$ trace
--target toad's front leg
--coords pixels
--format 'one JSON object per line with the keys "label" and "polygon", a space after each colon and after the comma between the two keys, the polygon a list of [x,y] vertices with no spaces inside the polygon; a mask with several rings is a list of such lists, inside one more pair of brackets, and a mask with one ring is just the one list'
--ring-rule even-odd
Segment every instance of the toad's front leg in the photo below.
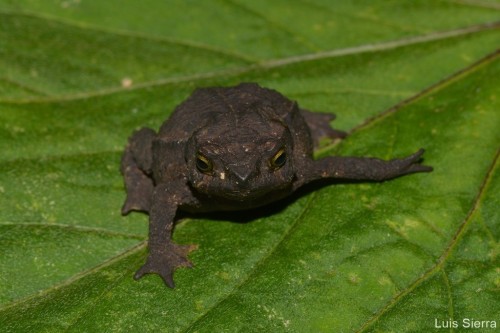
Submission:
{"label": "toad's front leg", "polygon": [[174,182],[167,185],[160,184],[155,189],[153,193],[152,201],[149,220],[149,240],[148,245],[149,251],[146,262],[136,273],[134,278],[139,279],[144,275],[150,273],[159,274],[167,286],[174,288],[173,274],[176,268],[181,267],[192,267],[191,263],[187,257],[188,253],[195,249],[196,245],[179,245],[172,242],[171,238],[174,225],[175,217],[178,207],[192,199],[188,190],[186,190],[186,185],[179,182],[178,184]]}
{"label": "toad's front leg", "polygon": [[395,159],[387,161],[375,158],[353,157],[343,157],[337,156],[331,157],[327,157],[317,161],[310,161],[307,166],[304,174],[299,176],[299,186],[318,179],[326,178],[341,179],[382,181],[408,174],[420,172],[429,172],[433,170],[432,167],[419,164],[424,150],[420,149],[416,153],[401,159]]}

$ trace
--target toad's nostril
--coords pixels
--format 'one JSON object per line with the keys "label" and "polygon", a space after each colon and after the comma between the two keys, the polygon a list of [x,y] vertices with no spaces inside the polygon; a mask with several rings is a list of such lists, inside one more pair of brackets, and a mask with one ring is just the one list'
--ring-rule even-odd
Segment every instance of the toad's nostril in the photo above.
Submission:
{"label": "toad's nostril", "polygon": [[231,165],[228,167],[232,175],[234,175],[237,181],[245,182],[249,180],[252,175],[254,174],[254,170],[250,167],[247,165],[242,164],[244,165]]}

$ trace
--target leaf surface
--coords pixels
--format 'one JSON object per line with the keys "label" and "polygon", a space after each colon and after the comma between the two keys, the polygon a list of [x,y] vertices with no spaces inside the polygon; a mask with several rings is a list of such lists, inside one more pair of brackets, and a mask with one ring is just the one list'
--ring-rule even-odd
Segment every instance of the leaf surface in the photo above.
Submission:
{"label": "leaf surface", "polygon": [[[0,326],[8,332],[107,331],[244,331],[345,332],[428,331],[444,320],[498,320],[500,312],[498,254],[500,182],[499,167],[500,122],[499,81],[499,3],[495,1],[363,1],[354,3],[347,1],[215,1],[209,2],[144,0],[138,3],[111,1],[0,1],[0,284]],[[138,213],[122,218],[119,213],[125,195],[118,163],[128,135],[142,125],[157,129],[175,107],[197,86],[229,85],[251,80],[280,91],[309,110],[336,113],[335,127],[351,132],[339,145],[327,141],[316,155],[376,156],[387,159],[405,156],[424,146],[426,164],[435,167],[431,174],[417,174],[383,183],[340,184],[309,189],[251,219],[249,223],[234,223],[241,215],[187,219],[177,225],[174,238],[179,243],[200,245],[191,256],[196,268],[176,271],[176,290],[167,289],[157,276],[148,276],[137,282],[131,278],[146,257],[147,217]]]}

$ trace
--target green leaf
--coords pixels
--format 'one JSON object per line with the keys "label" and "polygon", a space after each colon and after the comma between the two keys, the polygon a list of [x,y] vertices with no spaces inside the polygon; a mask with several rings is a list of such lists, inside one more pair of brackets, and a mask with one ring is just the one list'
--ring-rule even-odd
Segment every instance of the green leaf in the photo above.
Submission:
{"label": "green leaf", "polygon": [[[476,320],[476,325],[500,325],[499,269],[500,181],[499,163],[500,123],[499,1],[492,1],[272,1],[103,1],[1,1],[0,6],[0,241],[0,327],[7,332],[237,331],[422,332],[457,321],[457,331],[466,330],[463,320]],[[336,113],[335,126],[352,134],[339,144],[326,143],[317,153],[318,157],[335,154],[389,158],[405,156],[424,146],[426,164],[436,168],[431,174],[416,174],[383,183],[345,183],[306,190],[244,223],[234,223],[247,213],[185,219],[177,225],[174,237],[178,243],[200,245],[190,256],[196,267],[175,272],[176,290],[167,289],[158,276],[147,276],[137,282],[131,278],[146,257],[147,215],[119,216],[125,194],[119,168],[120,155],[132,130],[145,125],[157,129],[175,107],[197,86],[228,85],[251,80],[279,91],[309,110]]]}

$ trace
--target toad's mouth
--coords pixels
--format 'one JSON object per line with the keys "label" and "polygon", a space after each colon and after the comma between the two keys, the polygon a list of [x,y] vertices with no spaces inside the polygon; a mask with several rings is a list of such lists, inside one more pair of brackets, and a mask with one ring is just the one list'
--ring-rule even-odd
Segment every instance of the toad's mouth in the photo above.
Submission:
{"label": "toad's mouth", "polygon": [[218,196],[231,200],[243,202],[246,201],[261,198],[273,190],[266,188],[259,188],[257,189],[239,189],[223,190],[218,192],[217,195]]}
{"label": "toad's mouth", "polygon": [[283,197],[283,193],[289,193],[291,184],[281,184],[278,186],[269,186],[255,187],[250,189],[246,188],[231,188],[221,189],[216,192],[215,196],[226,200],[243,203],[256,202],[254,203],[263,202],[271,202]]}
{"label": "toad's mouth", "polygon": [[291,192],[292,182],[288,182],[268,184],[262,184],[258,185],[254,183],[249,185],[243,186],[243,184],[224,184],[209,182],[199,182],[192,185],[194,194],[204,198],[203,200],[213,201],[215,205],[222,204],[225,206],[243,207],[260,205],[272,202]]}

